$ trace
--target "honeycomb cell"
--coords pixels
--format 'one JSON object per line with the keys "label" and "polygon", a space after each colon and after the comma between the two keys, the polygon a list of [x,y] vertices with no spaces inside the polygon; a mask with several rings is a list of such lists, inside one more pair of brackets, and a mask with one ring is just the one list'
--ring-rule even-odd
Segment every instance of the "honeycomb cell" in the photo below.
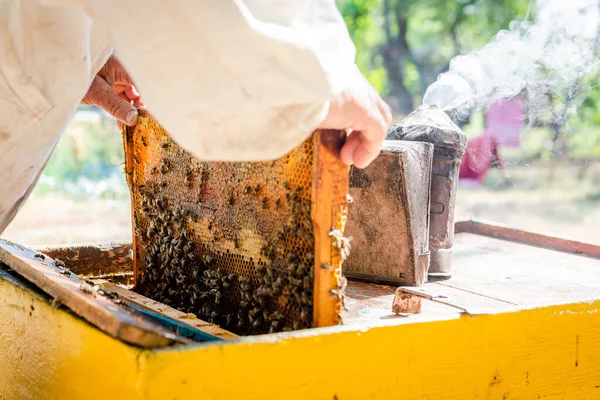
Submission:
{"label": "honeycomb cell", "polygon": [[[327,204],[318,212],[315,197],[317,149],[320,144],[316,134],[282,158],[274,161],[247,163],[201,162],[177,145],[152,117],[142,112],[136,127],[125,129],[126,171],[131,193],[134,225],[134,260],[137,291],[146,296],[202,318],[239,334],[256,334],[310,328],[317,319],[314,304],[316,294],[330,291],[316,290],[315,264],[324,262],[334,267],[323,281],[328,286],[335,280],[334,273],[340,265],[339,257],[331,254],[331,243],[316,245],[316,237],[326,237],[330,228],[343,229],[337,221],[344,221],[347,187],[347,170],[339,165],[325,169],[341,183],[342,190],[336,190],[332,201],[343,206],[337,207]],[[329,302],[339,308],[339,298]],[[327,232],[317,232],[314,226],[319,226]]]}

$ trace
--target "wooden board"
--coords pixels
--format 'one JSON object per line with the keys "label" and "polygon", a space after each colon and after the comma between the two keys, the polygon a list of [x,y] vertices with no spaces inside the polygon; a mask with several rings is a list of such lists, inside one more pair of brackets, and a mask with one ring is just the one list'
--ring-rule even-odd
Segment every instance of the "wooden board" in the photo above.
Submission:
{"label": "wooden board", "polygon": [[391,311],[396,289],[396,286],[381,285],[370,283],[349,280],[346,290],[346,308],[342,313],[344,325],[369,324],[374,324],[384,322],[413,322],[451,318],[455,318],[460,315],[461,311],[455,307],[443,304],[439,302],[426,299],[421,300],[421,312],[419,315],[397,314]]}
{"label": "wooden board", "polygon": [[468,220],[464,221],[458,221],[455,225],[455,233],[471,233],[524,244],[558,251],[596,258],[600,258],[600,246],[571,239],[547,235],[514,228],[495,223],[485,222],[479,221]]}
{"label": "wooden board", "polygon": [[470,315],[503,312],[519,309],[594,300],[600,298],[600,247],[570,240],[532,233],[502,226],[472,222],[458,222],[456,231],[453,260],[453,276],[447,280],[427,283],[421,288],[400,287],[400,291],[455,307]]}
{"label": "wooden board", "polygon": [[[458,308],[448,294],[478,296],[506,305],[506,301],[489,297],[485,285],[500,283],[502,276],[478,271],[500,269],[497,261],[495,266],[484,263],[463,268],[457,262],[457,274],[465,279],[476,272],[483,286],[473,292],[453,287],[451,281],[424,284],[423,290],[440,290],[426,294],[434,300],[424,299],[421,315],[394,316],[383,309],[391,304],[395,287],[349,282],[347,290],[348,325],[267,335],[166,349],[148,350],[128,345],[105,334],[71,313],[52,307],[47,300],[0,274],[0,383],[0,397],[8,399],[99,399],[113,392],[126,399],[182,399],[202,397],[214,399],[409,399],[459,400],[470,399],[525,399],[568,400],[597,399],[600,392],[600,298],[590,301],[583,296],[573,296],[574,303],[537,307],[535,298],[515,305],[517,309],[472,315]],[[525,266],[519,265],[504,277],[505,285],[530,273],[532,279],[544,275],[545,269],[536,267],[549,263],[572,276],[567,283],[575,293],[579,288],[572,283],[591,278],[598,265],[575,262],[553,264],[556,251],[538,248],[537,261]],[[457,246],[476,259],[482,254],[487,257],[508,241],[487,237],[480,241],[458,233]],[[435,300],[443,292],[454,305],[438,304]],[[575,260],[586,257],[567,254]],[[508,253],[500,252],[497,256],[504,259]]]}
{"label": "wooden board", "polygon": [[94,276],[107,276],[132,272],[133,266],[131,242],[106,242],[84,243],[67,245],[49,246],[40,246],[32,247],[32,249],[43,253],[50,257],[64,262],[66,267],[76,274],[87,277]]}
{"label": "wooden board", "polygon": [[191,343],[186,339],[178,336],[145,318],[140,314],[123,307],[108,297],[102,295],[97,291],[92,291],[92,286],[82,281],[67,270],[56,265],[53,259],[22,246],[5,241],[0,239],[0,261],[34,284],[53,298],[56,305],[62,304],[93,325],[110,335],[131,344],[146,347],[162,347],[174,344]]}
{"label": "wooden board", "polygon": [[104,280],[94,280],[94,282],[103,288],[114,292],[118,294],[120,298],[130,303],[140,307],[159,314],[190,326],[201,331],[224,340],[231,340],[237,338],[238,336],[215,325],[199,319],[194,314],[187,314],[168,306],[150,299],[120,286]]}

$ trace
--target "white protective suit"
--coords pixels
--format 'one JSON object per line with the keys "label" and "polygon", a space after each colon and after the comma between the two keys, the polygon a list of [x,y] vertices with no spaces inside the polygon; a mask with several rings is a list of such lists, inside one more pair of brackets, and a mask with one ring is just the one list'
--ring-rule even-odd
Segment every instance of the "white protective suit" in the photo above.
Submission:
{"label": "white protective suit", "polygon": [[86,92],[93,78],[113,51],[129,71],[150,111],[165,127],[178,143],[203,160],[243,161],[276,158],[301,143],[327,115],[328,99],[339,93],[356,71],[353,46],[344,23],[332,0],[139,0],[0,0],[0,233],[4,230],[29,195],[63,131]]}

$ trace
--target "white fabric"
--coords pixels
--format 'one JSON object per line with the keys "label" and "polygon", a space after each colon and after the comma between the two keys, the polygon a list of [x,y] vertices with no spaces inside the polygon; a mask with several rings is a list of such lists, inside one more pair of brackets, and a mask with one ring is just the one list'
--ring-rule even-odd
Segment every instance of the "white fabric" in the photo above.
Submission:
{"label": "white fabric", "polygon": [[133,77],[150,111],[182,146],[203,160],[247,161],[277,158],[302,142],[326,116],[329,99],[340,92],[355,72],[354,49],[343,21],[332,0],[205,0],[201,1],[115,0],[0,0],[0,234],[12,219],[31,191],[66,125],[73,116],[91,81],[113,50]]}

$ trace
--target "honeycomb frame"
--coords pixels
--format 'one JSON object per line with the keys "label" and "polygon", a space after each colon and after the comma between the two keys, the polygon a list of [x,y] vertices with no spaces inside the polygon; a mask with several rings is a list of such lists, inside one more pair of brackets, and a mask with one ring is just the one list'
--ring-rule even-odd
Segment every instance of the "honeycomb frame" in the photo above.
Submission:
{"label": "honeycomb frame", "polygon": [[343,298],[341,271],[342,257],[334,233],[343,232],[347,214],[348,168],[337,157],[346,135],[342,132],[329,130],[316,131],[303,143],[280,159],[262,162],[201,162],[177,145],[149,113],[141,111],[136,127],[124,127],[125,169],[132,205],[135,290],[146,296],[191,313],[239,334],[258,334],[339,324]]}

